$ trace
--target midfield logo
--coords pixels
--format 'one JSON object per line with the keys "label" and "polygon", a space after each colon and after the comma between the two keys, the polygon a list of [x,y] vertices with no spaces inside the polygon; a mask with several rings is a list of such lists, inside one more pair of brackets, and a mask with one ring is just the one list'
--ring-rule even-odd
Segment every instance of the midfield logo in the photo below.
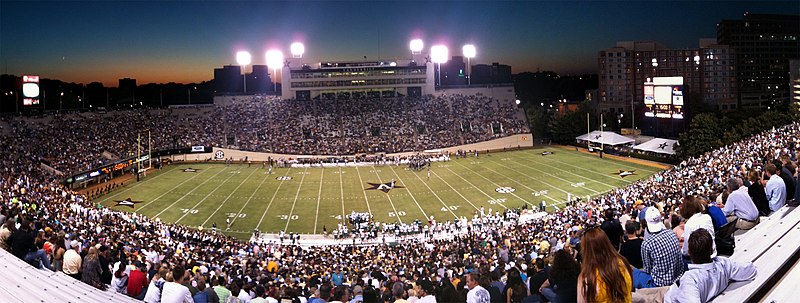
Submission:
{"label": "midfield logo", "polygon": [[635,172],[635,170],[628,171],[626,170],[618,170],[618,172],[616,173],[612,173],[610,174],[615,174],[623,178],[630,175],[636,175]]}
{"label": "midfield logo", "polygon": [[383,193],[387,193],[391,190],[397,188],[404,188],[403,186],[397,185],[396,185],[394,180],[391,181],[387,183],[372,183],[366,182],[372,187],[364,189],[367,190],[379,190],[385,192]]}
{"label": "midfield logo", "polygon": [[115,200],[116,203],[118,203],[114,206],[126,206],[132,208],[134,208],[134,205],[140,203],[145,202],[143,201],[135,201],[130,198],[126,198],[128,199],[120,200]]}

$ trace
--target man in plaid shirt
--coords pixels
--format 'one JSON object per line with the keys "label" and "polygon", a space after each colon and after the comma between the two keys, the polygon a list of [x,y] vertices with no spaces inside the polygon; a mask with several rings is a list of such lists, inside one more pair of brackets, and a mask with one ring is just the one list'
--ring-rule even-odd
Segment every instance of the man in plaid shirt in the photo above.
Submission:
{"label": "man in plaid shirt", "polygon": [[671,285],[675,279],[679,278],[684,273],[684,266],[680,249],[679,240],[673,231],[665,228],[660,211],[654,207],[649,207],[646,211],[645,218],[647,222],[647,228],[651,235],[650,237],[646,238],[642,244],[641,250],[644,270],[652,276],[654,284],[658,287]]}

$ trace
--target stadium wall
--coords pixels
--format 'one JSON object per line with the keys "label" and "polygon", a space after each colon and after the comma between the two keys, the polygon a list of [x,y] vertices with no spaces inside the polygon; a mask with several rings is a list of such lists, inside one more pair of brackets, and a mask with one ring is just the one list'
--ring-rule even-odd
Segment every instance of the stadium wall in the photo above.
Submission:
{"label": "stadium wall", "polygon": [[[214,157],[218,151],[222,151],[224,158],[232,158],[237,161],[247,158],[252,161],[267,161],[269,157],[276,159],[282,158],[286,159],[309,158],[317,158],[334,157],[330,155],[294,155],[253,152],[231,149],[214,147],[212,153],[204,153],[177,155],[170,156],[173,161],[205,161]],[[528,134],[518,134],[482,142],[439,149],[439,151],[453,153],[458,150],[477,150],[482,152],[487,151],[499,151],[507,149],[526,148],[533,147],[532,135]],[[404,156],[419,153],[417,152],[399,153],[387,154],[387,156]]]}

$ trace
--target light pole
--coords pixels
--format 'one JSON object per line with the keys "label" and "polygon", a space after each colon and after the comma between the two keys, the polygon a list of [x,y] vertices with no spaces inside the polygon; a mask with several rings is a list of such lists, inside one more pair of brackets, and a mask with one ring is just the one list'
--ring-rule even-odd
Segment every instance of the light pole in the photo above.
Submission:
{"label": "light pole", "polygon": [[244,93],[246,93],[246,66],[250,64],[251,62],[251,56],[249,52],[245,51],[239,51],[236,55],[236,59],[238,64],[242,66],[243,78],[244,89]]}
{"label": "light pole", "polygon": [[62,110],[63,108],[63,103],[62,101],[64,93],[62,92],[60,92],[59,101],[59,114]]}
{"label": "light pole", "polygon": [[476,56],[476,50],[475,46],[471,44],[468,44],[463,46],[462,51],[463,51],[463,55],[467,58],[467,75],[468,85],[471,85],[471,66],[470,59]]}
{"label": "light pole", "polygon": [[439,87],[443,86],[442,85],[441,74],[441,64],[447,62],[448,54],[448,50],[446,46],[442,45],[436,45],[431,48],[431,59],[433,63],[437,63],[438,66],[437,71],[438,69]]}
{"label": "light pole", "polygon": [[268,67],[272,68],[274,72],[275,79],[273,79],[274,83],[274,90],[277,95],[277,70],[283,62],[283,53],[279,50],[270,50],[265,53],[266,58]]}

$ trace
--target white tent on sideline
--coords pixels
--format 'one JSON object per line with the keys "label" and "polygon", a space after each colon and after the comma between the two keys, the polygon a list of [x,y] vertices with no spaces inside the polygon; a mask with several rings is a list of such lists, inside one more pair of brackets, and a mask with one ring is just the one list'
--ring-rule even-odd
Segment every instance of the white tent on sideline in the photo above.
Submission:
{"label": "white tent on sideline", "polygon": [[638,150],[657,153],[663,154],[674,155],[675,153],[674,148],[679,145],[677,140],[666,139],[660,138],[655,138],[651,140],[638,145],[634,146],[634,150]]}
{"label": "white tent on sideline", "polygon": [[588,134],[584,134],[575,138],[579,141],[588,141],[592,143],[598,144],[602,144],[612,146],[629,144],[633,144],[635,140],[618,134],[613,132],[607,131],[593,131]]}

